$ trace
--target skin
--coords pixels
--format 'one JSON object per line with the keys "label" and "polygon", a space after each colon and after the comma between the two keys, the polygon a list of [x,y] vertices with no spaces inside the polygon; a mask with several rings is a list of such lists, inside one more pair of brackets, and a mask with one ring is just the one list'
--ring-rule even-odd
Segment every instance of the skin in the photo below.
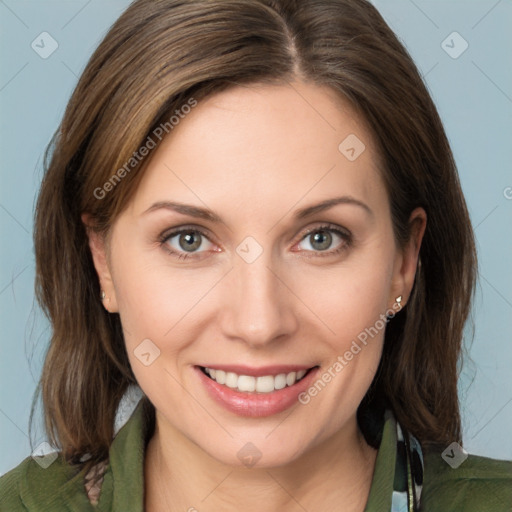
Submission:
{"label": "skin", "polygon": [[[402,249],[394,241],[388,197],[378,168],[379,160],[372,137],[363,120],[328,88],[297,82],[285,85],[257,85],[233,88],[202,101],[158,147],[130,204],[115,221],[107,241],[90,231],[90,245],[101,286],[108,296],[104,307],[120,314],[132,368],[140,386],[156,407],[156,430],[148,445],[145,461],[146,507],[150,511],[170,510],[227,511],[241,510],[254,511],[344,510],[363,511],[368,497],[377,452],[366,444],[357,426],[356,411],[374,376],[381,356],[384,330],[380,331],[307,406],[297,403],[283,413],[261,418],[241,418],[210,399],[194,371],[193,365],[240,364],[257,367],[275,364],[319,365],[322,373],[347,351],[358,334],[374,324],[402,296],[402,306],[407,302],[413,283],[427,214],[419,207],[411,215],[411,239]],[[187,254],[179,243],[180,235],[160,243],[160,233],[185,226],[204,231],[208,238],[197,235],[198,248],[187,260],[171,255],[164,247]],[[211,209],[223,219],[220,223],[162,209],[144,213],[157,201],[174,201]],[[355,204],[339,204],[304,219],[294,219],[296,210],[339,196],[349,196],[367,205],[371,212]],[[327,223],[351,233],[351,242],[332,232],[332,244],[322,251],[309,230]],[[337,148],[349,134],[356,134],[367,148],[351,163]],[[235,250],[248,235],[254,238],[264,251],[253,263],[246,263]],[[150,366],[142,365],[133,352],[143,339],[150,339],[161,352]],[[244,467],[236,453],[249,441],[263,454],[253,468]]]}

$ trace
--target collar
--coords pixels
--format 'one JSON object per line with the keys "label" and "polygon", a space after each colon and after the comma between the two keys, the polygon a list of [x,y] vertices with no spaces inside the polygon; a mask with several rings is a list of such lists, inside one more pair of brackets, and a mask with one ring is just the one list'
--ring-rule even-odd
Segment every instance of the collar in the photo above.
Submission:
{"label": "collar", "polygon": [[148,410],[148,403],[144,397],[138,403],[131,416],[126,423],[119,431],[113,441],[109,453],[109,465],[105,473],[98,505],[99,511],[123,511],[144,512],[144,461],[147,441],[152,434],[152,424]]}
{"label": "collar", "polygon": [[[49,510],[78,511],[123,512],[127,510],[138,512],[144,512],[144,464],[146,445],[154,429],[148,399],[142,398],[128,420],[120,429],[113,440],[109,452],[109,463],[105,472],[98,504],[96,508],[91,505],[85,493],[83,471],[77,472],[70,466],[64,463],[61,456],[47,469],[42,469],[37,463],[29,464],[21,482],[21,498],[28,510]],[[423,479],[423,456],[419,442],[401,427],[390,410],[385,411],[380,442],[371,486],[365,512],[412,512],[418,509]]]}
{"label": "collar", "polygon": [[[385,412],[381,439],[368,500],[364,512],[379,512],[387,510],[391,512],[412,512],[418,510],[423,480],[423,456],[420,444],[416,438],[404,430],[396,420],[390,409]],[[110,466],[105,475],[99,502],[99,510],[124,510],[143,511],[144,479],[144,461],[145,447],[151,433],[147,412],[143,407],[144,398],[138,404],[131,417],[115,438],[110,451]]]}

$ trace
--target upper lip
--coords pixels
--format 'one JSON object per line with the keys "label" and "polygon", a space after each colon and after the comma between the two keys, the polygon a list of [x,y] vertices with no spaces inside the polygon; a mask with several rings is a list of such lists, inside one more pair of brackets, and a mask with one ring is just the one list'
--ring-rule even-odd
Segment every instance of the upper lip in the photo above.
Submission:
{"label": "upper lip", "polygon": [[297,372],[301,370],[308,370],[314,367],[316,365],[274,365],[262,367],[252,367],[241,365],[234,365],[214,364],[210,365],[202,365],[202,367],[211,369],[220,370],[227,372],[232,372],[240,375],[255,376],[253,377],[283,374],[287,374],[293,372]]}

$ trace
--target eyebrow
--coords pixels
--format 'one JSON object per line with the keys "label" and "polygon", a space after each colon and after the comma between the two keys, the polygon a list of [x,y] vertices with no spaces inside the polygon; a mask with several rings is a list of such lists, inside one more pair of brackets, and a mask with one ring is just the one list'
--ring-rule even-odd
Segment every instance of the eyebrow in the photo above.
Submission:
{"label": "eyebrow", "polygon": [[345,204],[357,206],[361,208],[368,214],[373,217],[373,212],[368,205],[361,201],[357,199],[350,196],[343,196],[325,200],[315,205],[310,206],[300,209],[296,212],[294,217],[297,219],[302,219],[310,216],[319,212],[324,211],[333,207],[339,204]]}
{"label": "eyebrow", "polygon": [[[221,217],[209,209],[177,202],[169,201],[158,201],[143,212],[143,215],[158,210],[164,209],[176,212],[185,215],[219,223],[223,222]],[[341,204],[353,205],[362,208],[368,214],[373,217],[373,212],[368,205],[361,201],[350,196],[342,196],[325,200],[319,203],[297,210],[293,217],[298,220],[303,219]]]}

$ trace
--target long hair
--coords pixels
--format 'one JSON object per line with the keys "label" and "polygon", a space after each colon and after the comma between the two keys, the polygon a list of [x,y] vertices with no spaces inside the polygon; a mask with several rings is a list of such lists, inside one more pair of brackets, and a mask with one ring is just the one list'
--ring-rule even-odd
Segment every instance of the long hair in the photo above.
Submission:
{"label": "long hair", "polygon": [[369,127],[377,145],[390,204],[395,238],[402,246],[409,239],[408,218],[415,206],[424,207],[428,220],[412,295],[406,307],[387,325],[381,364],[367,396],[380,396],[387,401],[402,425],[426,444],[462,441],[457,386],[463,329],[470,308],[477,268],[473,233],[452,154],[440,117],[411,57],[371,3],[361,0],[136,0],[117,20],[89,61],[68,104],[62,123],[47,153],[46,170],[37,203],[34,236],[36,259],[36,297],[51,322],[52,334],[40,382],[47,434],[69,462],[79,464],[86,453],[90,457],[85,467],[106,458],[112,440],[116,408],[127,386],[136,382],[127,358],[119,315],[106,312],[99,299],[100,291],[81,214],[90,213],[98,231],[104,235],[132,196],[155,149],[142,156],[141,148],[149,143],[159,146],[158,127],[165,126],[165,134],[172,133],[171,115],[187,105],[239,84],[261,83],[284,84],[296,79],[329,87],[353,106]]}

